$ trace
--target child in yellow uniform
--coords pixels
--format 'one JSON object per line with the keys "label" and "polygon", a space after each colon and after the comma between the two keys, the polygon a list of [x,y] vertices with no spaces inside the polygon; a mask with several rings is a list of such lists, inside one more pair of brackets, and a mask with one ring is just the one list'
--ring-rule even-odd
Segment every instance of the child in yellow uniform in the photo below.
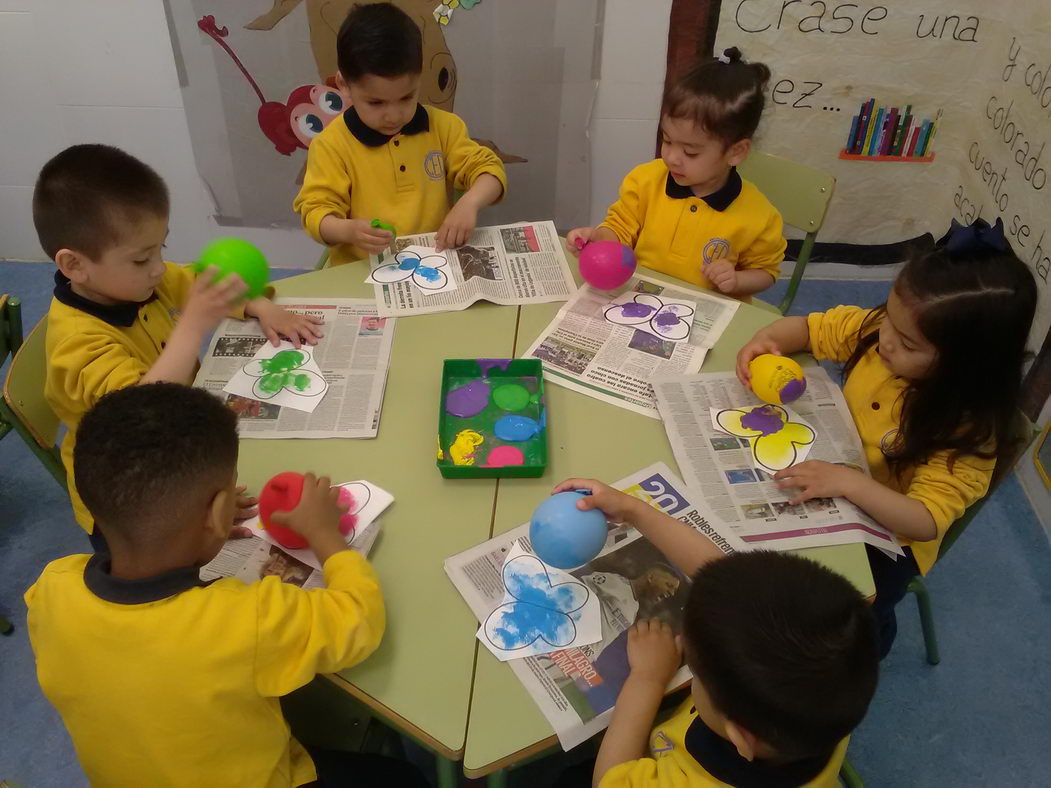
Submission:
{"label": "child in yellow uniform", "polygon": [[[593,480],[570,479],[554,490],[589,490],[577,508],[602,510],[611,521],[631,524],[694,580],[684,609],[681,642],[665,622],[640,620],[629,630],[627,649],[630,672],[616,701],[612,718],[587,783],[577,769],[566,772],[556,787],[590,784],[600,788],[686,788],[690,786],[765,785],[835,787],[850,733],[863,719],[876,686],[878,667],[875,626],[869,605],[846,579],[812,561],[787,554],[772,552],[739,553],[726,557],[707,537],[646,503]],[[666,722],[653,726],[663,696],[684,657],[693,674],[690,696]]]}
{"label": "child in yellow uniform", "polygon": [[[393,240],[390,231],[370,226],[373,219],[380,219],[406,235],[437,230],[437,249],[462,246],[476,226],[478,210],[499,200],[507,186],[503,164],[494,152],[473,141],[459,116],[417,102],[422,67],[422,39],[419,27],[406,13],[388,2],[354,6],[343,23],[337,36],[338,86],[351,98],[351,106],[311,142],[303,185],[293,204],[308,235],[330,247],[331,266],[362,259],[388,247]],[[449,196],[452,188],[464,193],[452,207]]]}
{"label": "child in yellow uniform", "polygon": [[1015,256],[1005,238],[1000,219],[993,228],[980,219],[967,228],[956,223],[932,252],[910,259],[897,278],[887,302],[874,310],[845,305],[806,317],[785,317],[758,332],[738,353],[737,376],[748,386],[748,363],[758,354],[809,351],[816,357],[844,363],[844,394],[865,449],[872,477],[848,467],[812,459],[774,474],[780,487],[790,490],[793,505],[813,498],[846,497],[897,536],[906,554],[895,561],[876,549],[868,548],[877,593],[875,602],[883,657],[888,653],[896,633],[894,608],[914,575],[927,573],[937,560],[940,544],[953,522],[988,491],[998,457],[1012,450],[1012,426],[1019,400],[1026,343],[1036,306],[1037,290],[1031,270]]}
{"label": "child in yellow uniform", "polygon": [[[63,717],[88,780],[95,786],[300,786],[316,779],[314,760],[290,734],[278,698],[310,682],[317,673],[330,673],[361,662],[377,648],[385,629],[385,610],[376,574],[362,556],[348,549],[337,527],[342,510],[328,479],[308,475],[298,508],[273,517],[305,538],[323,567],[326,587],[304,590],[269,576],[250,584],[231,577],[203,583],[198,572],[224,545],[234,523],[238,442],[235,415],[210,393],[169,382],[126,388],[103,398],[82,420],[74,465],[79,490],[108,542],[110,554],[73,555],[51,562],[26,594],[28,628],[42,690]],[[408,766],[384,758],[383,765],[391,785],[423,784]],[[352,768],[376,768],[373,762],[345,764]],[[360,784],[374,785],[365,775]]]}
{"label": "child in yellow uniform", "polygon": [[753,184],[743,180],[735,169],[747,156],[763,110],[765,86],[771,71],[763,64],[742,62],[739,50],[731,48],[722,55],[694,66],[668,88],[664,96],[661,121],[661,158],[634,168],[623,181],[619,197],[600,226],[572,229],[567,239],[574,254],[588,241],[618,241],[633,248],[641,265],[743,300],[770,287],[776,279],[786,246],[781,215]]}
{"label": "child in yellow uniform", "polygon": [[321,334],[315,318],[293,314],[261,297],[237,307],[246,286],[234,275],[213,284],[214,269],[197,278],[190,270],[163,260],[162,251],[168,233],[169,199],[165,183],[150,167],[117,148],[95,144],[71,146],[43,166],[32,197],[34,222],[42,248],[56,263],[54,296],[49,308],[46,341],[47,371],[44,394],[68,431],[61,445],[76,521],[92,535],[92,520],[73,483],[72,462],[77,426],[82,416],[106,393],[141,382],[166,381],[190,383],[195,376],[201,344],[225,316],[255,317],[275,346],[282,334],[298,345],[302,340],[313,344]]}

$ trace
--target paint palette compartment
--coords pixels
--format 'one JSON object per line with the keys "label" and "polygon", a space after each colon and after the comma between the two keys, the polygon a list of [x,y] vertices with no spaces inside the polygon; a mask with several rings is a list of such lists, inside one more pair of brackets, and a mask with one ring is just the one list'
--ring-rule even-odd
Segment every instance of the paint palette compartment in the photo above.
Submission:
{"label": "paint palette compartment", "polygon": [[546,405],[541,361],[535,359],[445,359],[443,366],[438,426],[437,467],[444,478],[528,478],[543,476],[548,462]]}

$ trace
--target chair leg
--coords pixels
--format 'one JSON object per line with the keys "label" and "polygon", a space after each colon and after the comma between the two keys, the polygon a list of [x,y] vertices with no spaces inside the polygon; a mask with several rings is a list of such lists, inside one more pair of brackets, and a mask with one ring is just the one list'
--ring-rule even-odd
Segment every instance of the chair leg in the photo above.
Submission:
{"label": "chair leg", "polygon": [[13,624],[4,616],[0,616],[0,635],[9,635],[13,632],[14,628]]}
{"label": "chair leg", "polygon": [[779,307],[781,314],[787,314],[793,302],[813,249],[817,233],[808,233],[804,239],[796,262],[794,270],[785,295]]}
{"label": "chair leg", "polygon": [[67,488],[66,471],[62,463],[60,454],[57,449],[48,450],[41,447],[34,438],[8,407],[6,402],[0,397],[0,423],[8,423],[12,425],[28,447],[61,487]]}
{"label": "chair leg", "polygon": [[839,776],[846,788],[864,788],[864,784],[858,773],[847,758],[844,759]]}
{"label": "chair leg", "polygon": [[322,253],[314,267],[314,271],[322,270],[328,266],[329,256],[329,250],[326,248]]}
{"label": "chair leg", "polygon": [[923,581],[917,577],[912,580],[907,587],[907,591],[913,593],[916,598],[923,634],[928,664],[937,665],[940,661],[940,657],[929,593]]}

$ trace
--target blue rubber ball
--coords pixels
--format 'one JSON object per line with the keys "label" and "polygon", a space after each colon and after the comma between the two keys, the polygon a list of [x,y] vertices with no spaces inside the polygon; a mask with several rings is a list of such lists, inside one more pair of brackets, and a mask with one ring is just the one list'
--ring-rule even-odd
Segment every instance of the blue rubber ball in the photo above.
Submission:
{"label": "blue rubber ball", "polygon": [[541,503],[534,512],[530,525],[530,541],[534,552],[546,564],[561,569],[575,568],[594,559],[604,546],[607,535],[606,516],[598,509],[583,511],[576,508],[577,502],[584,496],[580,492],[568,491],[555,494]]}

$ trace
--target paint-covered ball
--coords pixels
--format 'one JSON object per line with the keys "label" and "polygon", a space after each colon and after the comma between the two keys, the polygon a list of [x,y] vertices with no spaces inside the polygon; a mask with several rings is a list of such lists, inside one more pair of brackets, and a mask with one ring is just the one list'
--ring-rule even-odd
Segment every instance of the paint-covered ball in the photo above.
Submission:
{"label": "paint-covered ball", "polygon": [[237,274],[247,285],[246,298],[251,299],[261,297],[269,281],[269,268],[266,258],[259,249],[249,242],[236,238],[221,238],[213,241],[207,245],[193,266],[194,270],[200,273],[210,266],[214,266],[219,269],[220,279],[231,273]]}
{"label": "paint-covered ball", "polygon": [[[259,512],[262,525],[279,544],[290,549],[302,549],[308,546],[307,540],[289,528],[272,522],[273,513],[277,511],[291,511],[297,507],[301,499],[305,477],[298,472],[283,472],[272,477],[264,486],[259,496]],[[345,536],[352,532],[356,523],[356,516],[350,513],[354,503],[351,493],[343,487],[339,489],[339,502],[347,505],[349,511],[341,517],[339,528]]]}
{"label": "paint-covered ball", "polygon": [[607,529],[605,514],[596,509],[581,511],[575,505],[584,496],[580,492],[568,491],[555,494],[541,503],[534,512],[530,525],[529,536],[533,551],[546,564],[561,569],[570,569],[589,562],[598,555],[606,541]]}
{"label": "paint-covered ball", "polygon": [[770,404],[781,405],[790,403],[802,396],[806,389],[806,378],[800,365],[791,358],[772,354],[763,354],[754,358],[749,364],[752,391],[762,400]]}
{"label": "paint-covered ball", "polygon": [[595,241],[587,244],[580,253],[579,266],[581,275],[588,284],[600,290],[613,290],[626,283],[636,271],[636,260],[634,252],[630,247],[615,241]]}

